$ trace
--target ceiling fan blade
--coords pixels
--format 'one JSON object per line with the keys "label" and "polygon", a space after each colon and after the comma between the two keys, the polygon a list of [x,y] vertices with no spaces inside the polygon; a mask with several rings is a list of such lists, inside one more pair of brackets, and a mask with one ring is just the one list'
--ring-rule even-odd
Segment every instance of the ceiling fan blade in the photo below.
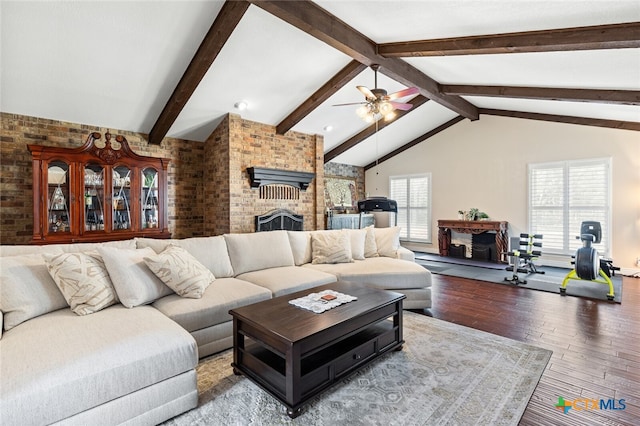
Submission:
{"label": "ceiling fan blade", "polygon": [[376,97],[372,91],[366,87],[364,86],[356,86],[359,91],[364,95],[366,99],[376,99]]}
{"label": "ceiling fan blade", "polygon": [[409,87],[411,88],[404,89],[393,93],[388,95],[389,100],[393,100],[396,99],[401,98],[419,93],[419,89],[415,87]]}
{"label": "ceiling fan blade", "polygon": [[411,109],[413,106],[413,104],[409,103],[405,103],[390,101],[390,104],[396,109],[407,111]]}
{"label": "ceiling fan blade", "polygon": [[349,103],[335,104],[331,106],[341,106],[358,105],[362,105],[368,103],[366,102],[356,102],[352,103]]}

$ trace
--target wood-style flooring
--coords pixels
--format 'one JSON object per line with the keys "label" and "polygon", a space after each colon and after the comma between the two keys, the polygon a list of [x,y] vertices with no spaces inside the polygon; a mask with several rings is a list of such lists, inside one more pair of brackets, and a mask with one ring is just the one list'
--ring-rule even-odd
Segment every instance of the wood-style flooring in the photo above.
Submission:
{"label": "wood-style flooring", "polygon": [[[623,277],[622,304],[549,293],[512,286],[433,274],[432,307],[429,311],[433,317],[517,340],[551,350],[553,354],[521,420],[520,425],[640,425],[640,279]],[[555,408],[559,396],[571,401],[581,398],[616,400],[616,408],[620,407],[618,400],[624,399],[625,410],[582,410],[572,409],[566,414]],[[568,285],[580,285],[576,280]],[[578,408],[583,408],[585,404],[578,404]]]}

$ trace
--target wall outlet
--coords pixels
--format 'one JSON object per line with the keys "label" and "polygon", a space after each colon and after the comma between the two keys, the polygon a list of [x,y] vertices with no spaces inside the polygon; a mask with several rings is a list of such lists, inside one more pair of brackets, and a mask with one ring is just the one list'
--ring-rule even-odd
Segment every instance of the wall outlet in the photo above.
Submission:
{"label": "wall outlet", "polygon": [[640,268],[640,257],[637,257],[636,262],[636,266],[639,266]]}

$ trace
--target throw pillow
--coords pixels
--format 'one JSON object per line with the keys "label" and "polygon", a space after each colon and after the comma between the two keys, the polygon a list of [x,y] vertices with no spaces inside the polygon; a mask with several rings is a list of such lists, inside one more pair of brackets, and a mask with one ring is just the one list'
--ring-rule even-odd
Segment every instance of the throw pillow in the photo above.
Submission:
{"label": "throw pillow", "polygon": [[86,315],[96,312],[117,302],[116,294],[103,261],[97,252],[81,253],[43,254],[45,263],[51,276],[70,306],[72,311],[79,315]]}
{"label": "throw pillow", "polygon": [[0,310],[3,314],[4,329],[7,331],[23,322],[35,317],[51,312],[68,307],[67,303],[48,271],[43,258],[41,254],[28,254],[18,256],[0,257]]}
{"label": "throw pillow", "polygon": [[287,231],[296,267],[307,263],[311,263],[312,259],[311,240],[311,231]]}
{"label": "throw pillow", "polygon": [[354,260],[365,260],[365,243],[367,231],[364,229],[345,229],[348,234],[349,232],[350,240],[351,255]]}
{"label": "throw pillow", "polygon": [[378,257],[378,248],[376,242],[375,231],[373,225],[365,227],[366,233],[364,245],[364,257],[367,258],[374,257]]}
{"label": "throw pillow", "polygon": [[381,228],[375,228],[374,230],[377,248],[380,256],[396,258],[397,256],[397,251],[400,246],[399,236],[401,227],[393,226],[395,227]]}
{"label": "throw pillow", "polygon": [[315,232],[311,234],[312,256],[312,264],[326,264],[345,263],[354,262],[351,256],[350,239],[346,232],[336,231],[330,232],[325,231],[321,232]]}
{"label": "throw pillow", "polygon": [[159,254],[155,254],[144,258],[145,263],[154,274],[176,293],[182,297],[193,298],[201,298],[205,290],[215,279],[214,275],[196,259],[183,248],[176,245],[171,245]]}
{"label": "throw pillow", "polygon": [[123,249],[98,247],[98,251],[103,259],[120,302],[128,308],[150,303],[161,297],[174,293],[171,289],[167,286],[148,268],[144,261],[144,257],[149,257],[155,254],[154,250],[149,247],[142,249]]}

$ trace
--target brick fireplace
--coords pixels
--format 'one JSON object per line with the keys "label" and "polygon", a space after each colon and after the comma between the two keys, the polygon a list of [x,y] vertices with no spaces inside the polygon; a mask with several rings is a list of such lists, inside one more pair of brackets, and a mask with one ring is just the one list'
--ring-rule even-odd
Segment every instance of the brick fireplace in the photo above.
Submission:
{"label": "brick fireplace", "polygon": [[[282,209],[290,210],[304,216],[304,230],[320,229],[324,228],[324,169],[323,138],[319,135],[311,135],[290,131],[282,135],[276,134],[275,126],[245,120],[235,114],[228,114],[205,143],[204,187],[205,197],[205,215],[210,217],[205,222],[205,235],[215,235],[231,232],[253,232],[255,228],[255,217],[271,210]],[[313,173],[315,176],[304,192],[300,190],[299,197],[261,197],[259,188],[252,188],[248,169],[255,167]]]}

